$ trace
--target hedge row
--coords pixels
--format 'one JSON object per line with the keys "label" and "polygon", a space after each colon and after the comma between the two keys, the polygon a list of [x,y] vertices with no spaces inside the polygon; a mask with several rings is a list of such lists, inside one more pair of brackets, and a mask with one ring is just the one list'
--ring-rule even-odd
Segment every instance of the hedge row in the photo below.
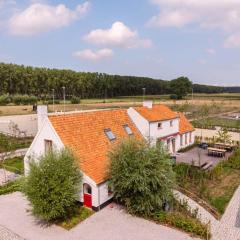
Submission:
{"label": "hedge row", "polygon": [[33,96],[23,95],[12,95],[14,96],[7,95],[4,95],[0,96],[0,105],[6,105],[10,103],[14,103],[16,105],[27,105],[37,103],[38,100],[37,97]]}

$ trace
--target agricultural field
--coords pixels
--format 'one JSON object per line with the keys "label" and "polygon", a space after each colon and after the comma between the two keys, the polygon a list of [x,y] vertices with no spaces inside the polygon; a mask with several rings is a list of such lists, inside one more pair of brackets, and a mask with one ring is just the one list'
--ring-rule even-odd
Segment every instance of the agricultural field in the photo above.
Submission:
{"label": "agricultural field", "polygon": [[[211,106],[219,106],[218,112],[227,112],[236,110],[240,108],[240,94],[234,94],[194,94],[194,98],[190,95],[187,96],[186,99],[180,100],[171,100],[169,95],[146,95],[144,98],[146,100],[152,100],[156,103],[163,103],[173,108],[174,110],[179,111],[187,112],[189,113],[198,112],[200,107],[204,105]],[[65,105],[65,111],[86,110],[93,109],[116,108],[126,108],[132,106],[136,106],[141,105],[142,100],[143,102],[143,96],[123,96],[123,97],[100,99],[95,98],[91,99],[82,99],[79,104],[73,104],[68,100],[66,100]],[[13,105],[11,104],[6,106],[0,106],[0,116],[9,115],[15,115],[30,114],[34,113],[32,105]],[[49,110],[50,112],[57,111],[64,111],[64,105],[62,100],[57,102],[53,107],[51,99],[48,102]],[[38,104],[46,104],[48,103],[38,102]]]}
{"label": "agricultural field", "polygon": [[231,119],[220,117],[211,117],[213,118],[208,118],[203,121],[202,120],[198,120],[192,121],[194,127],[199,128],[207,128],[211,129],[215,128],[215,126],[223,127],[228,129],[229,130],[235,131],[240,130],[240,119]]}

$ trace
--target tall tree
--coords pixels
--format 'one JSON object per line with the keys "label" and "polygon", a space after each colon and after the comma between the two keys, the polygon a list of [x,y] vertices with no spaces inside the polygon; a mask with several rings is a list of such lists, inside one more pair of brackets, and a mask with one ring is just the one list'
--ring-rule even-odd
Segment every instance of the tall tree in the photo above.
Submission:
{"label": "tall tree", "polygon": [[167,203],[172,199],[172,190],[174,183],[175,176],[172,169],[172,162],[169,155],[163,145],[159,144],[154,147],[149,146],[147,143],[138,141],[134,139],[130,139],[123,142],[110,152],[110,165],[109,176],[110,178],[109,183],[112,188],[114,193],[114,197],[125,205],[129,212],[139,214],[150,215],[153,211],[162,210]]}

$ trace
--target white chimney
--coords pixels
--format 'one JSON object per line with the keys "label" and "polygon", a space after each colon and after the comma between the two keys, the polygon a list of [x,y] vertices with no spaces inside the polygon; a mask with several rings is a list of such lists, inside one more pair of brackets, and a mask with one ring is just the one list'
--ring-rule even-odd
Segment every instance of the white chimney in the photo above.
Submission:
{"label": "white chimney", "polygon": [[48,115],[48,109],[46,105],[38,105],[37,107],[37,111],[38,127],[38,131],[41,128],[44,122]]}
{"label": "white chimney", "polygon": [[147,108],[151,109],[153,104],[153,101],[149,100],[147,101],[143,101],[143,107],[147,107]]}

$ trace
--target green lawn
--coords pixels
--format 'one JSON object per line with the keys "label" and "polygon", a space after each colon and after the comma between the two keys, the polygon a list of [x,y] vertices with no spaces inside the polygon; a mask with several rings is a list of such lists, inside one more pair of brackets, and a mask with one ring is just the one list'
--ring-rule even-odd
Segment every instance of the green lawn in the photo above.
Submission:
{"label": "green lawn", "polygon": [[23,157],[16,157],[14,158],[5,160],[4,163],[2,162],[0,162],[0,168],[3,168],[3,165],[6,170],[17,173],[18,174],[23,174],[24,170],[24,164]]}
{"label": "green lawn", "polygon": [[240,149],[238,149],[234,155],[230,157],[228,161],[223,161],[218,164],[215,168],[207,172],[205,172],[195,167],[189,165],[183,164],[177,164],[174,169],[176,173],[177,183],[179,186],[189,191],[204,200],[214,208],[221,214],[223,214],[227,205],[231,199],[235,191],[240,184]]}
{"label": "green lawn", "polygon": [[208,128],[213,128],[215,126],[225,127],[231,129],[240,129],[240,120],[230,119],[215,117],[211,117],[213,118],[208,118],[203,121],[202,120],[198,120],[192,121],[194,127],[201,128],[201,127]]}
{"label": "green lawn", "polygon": [[24,138],[17,138],[11,137],[1,134],[0,135],[0,153],[2,152],[11,151],[23,148],[28,148],[32,142],[33,140],[34,139],[30,137]]}
{"label": "green lawn", "polygon": [[68,230],[69,230],[75,226],[89,217],[94,213],[92,210],[79,205],[76,205],[76,207],[67,218],[67,219],[61,221],[56,224],[58,225]]}

